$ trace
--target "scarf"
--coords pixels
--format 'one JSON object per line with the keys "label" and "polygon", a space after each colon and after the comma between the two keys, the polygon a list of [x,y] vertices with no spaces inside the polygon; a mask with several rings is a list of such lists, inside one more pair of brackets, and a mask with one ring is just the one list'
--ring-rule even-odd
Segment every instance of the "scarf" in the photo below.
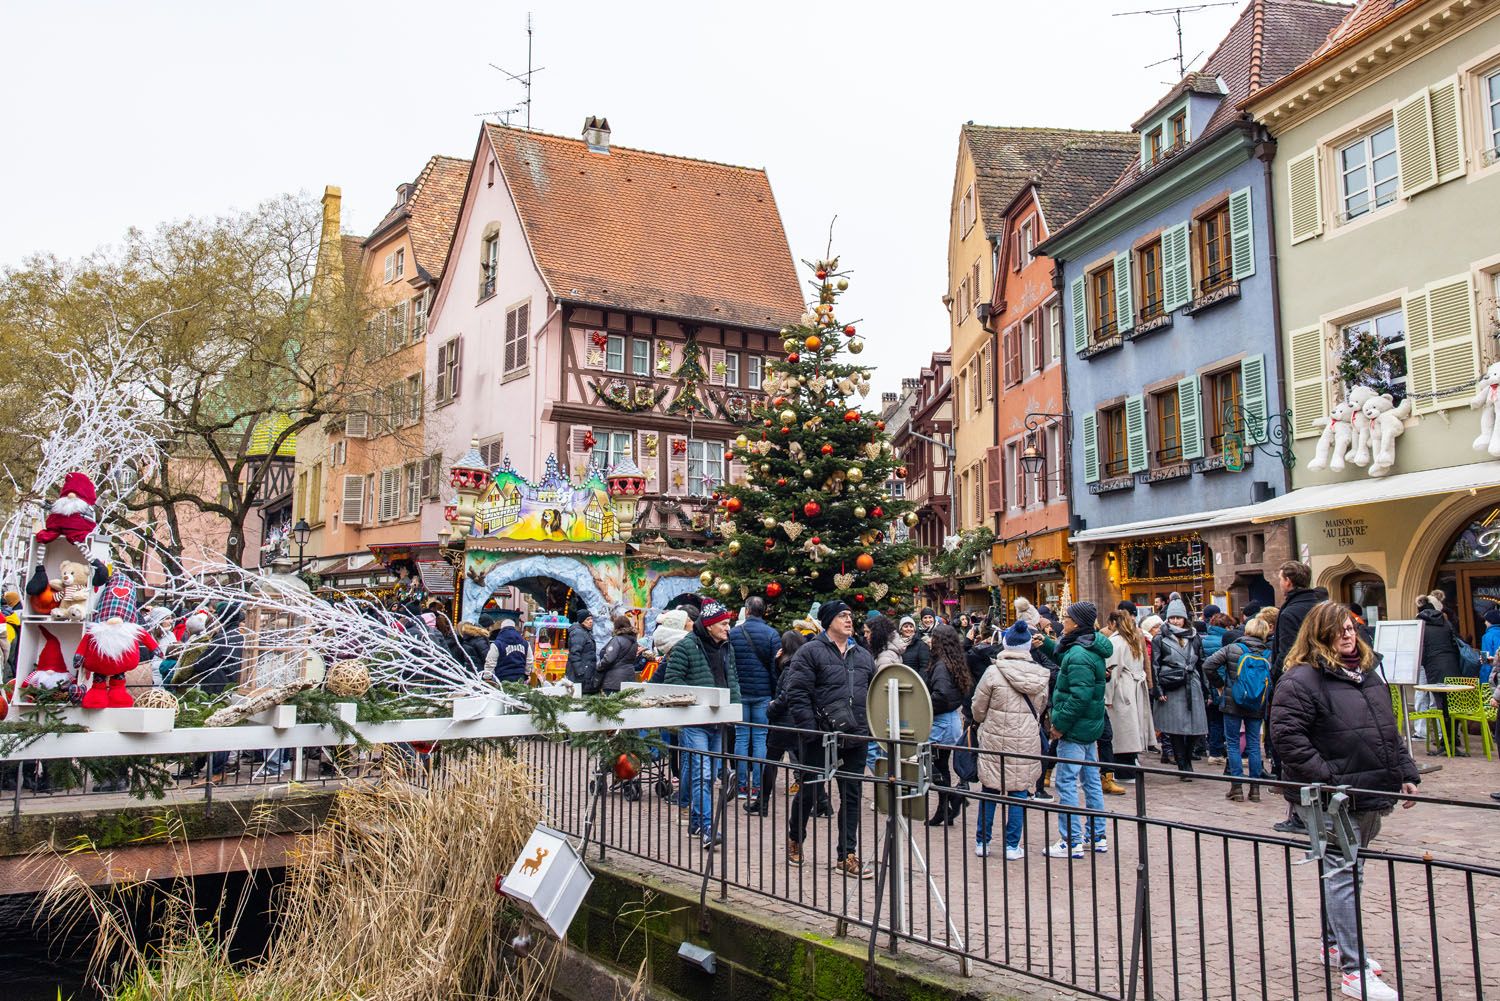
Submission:
{"label": "scarf", "polygon": [[724,652],[728,642],[718,643],[713,640],[706,627],[699,623],[695,623],[693,630],[695,636],[699,640],[712,673],[715,687],[723,688],[727,686],[727,676],[724,664]]}
{"label": "scarf", "polygon": [[1363,679],[1360,652],[1357,648],[1348,655],[1340,655],[1337,663],[1329,666],[1335,674],[1357,684],[1362,683]]}
{"label": "scarf", "polygon": [[1163,628],[1173,636],[1184,639],[1190,638],[1195,634],[1195,630],[1190,626],[1177,627],[1169,623],[1165,623]]}
{"label": "scarf", "polygon": [[1080,644],[1086,649],[1091,648],[1095,641],[1095,631],[1081,628],[1066,634],[1061,641],[1056,650],[1057,659],[1061,661],[1062,656],[1071,646]]}

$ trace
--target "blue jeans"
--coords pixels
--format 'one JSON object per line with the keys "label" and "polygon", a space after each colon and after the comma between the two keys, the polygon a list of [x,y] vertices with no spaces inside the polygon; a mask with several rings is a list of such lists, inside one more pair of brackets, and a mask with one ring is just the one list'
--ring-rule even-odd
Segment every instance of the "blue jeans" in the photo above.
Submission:
{"label": "blue jeans", "polygon": [[[1057,741],[1055,756],[1061,759],[1055,766],[1053,780],[1057,800],[1060,806],[1077,806],[1077,787],[1081,772],[1085,808],[1100,811],[1104,809],[1101,773],[1098,767],[1085,767],[1084,762],[1097,762],[1096,744],[1082,744],[1065,738]],[[1072,845],[1080,844],[1083,839],[1082,817],[1075,814],[1058,812],[1058,828],[1061,839]],[[1092,839],[1106,838],[1105,818],[1095,817],[1091,819]]]}
{"label": "blue jeans", "polygon": [[[767,732],[764,726],[754,727],[736,726],[734,753],[741,758],[750,757],[761,759],[766,758]],[[762,764],[758,761],[753,763],[741,760],[736,765],[739,788],[757,791],[761,788]],[[767,707],[770,701],[769,697],[742,699],[745,723],[767,724]]]}
{"label": "blue jeans", "polygon": [[[1005,823],[1004,838],[1007,849],[1019,847],[1022,839],[1024,820],[1024,805],[1008,803],[1005,806]],[[994,814],[1000,804],[984,798],[979,804],[980,809],[976,833],[976,843],[986,845],[990,844]],[[1030,798],[1030,789],[1003,793],[1010,797],[1023,800]],[[1000,790],[984,787],[984,792],[1001,796]]]}
{"label": "blue jeans", "polygon": [[1260,736],[1262,721],[1255,719],[1244,719],[1240,717],[1226,714],[1223,718],[1223,731],[1227,747],[1227,760],[1228,774],[1236,779],[1243,776],[1242,760],[1240,750],[1240,734],[1243,726],[1251,779],[1259,779],[1263,774],[1261,743]]}
{"label": "blue jeans", "polygon": [[[690,831],[712,834],[714,773],[718,760],[705,754],[686,753],[682,771],[685,779],[691,776],[690,805]],[[689,751],[719,752],[722,748],[720,729],[716,727],[687,727],[678,731],[681,745]]]}
{"label": "blue jeans", "polygon": [[1225,726],[1228,719],[1211,699],[1205,708],[1209,726],[1207,740],[1209,757],[1218,757],[1226,755]]}

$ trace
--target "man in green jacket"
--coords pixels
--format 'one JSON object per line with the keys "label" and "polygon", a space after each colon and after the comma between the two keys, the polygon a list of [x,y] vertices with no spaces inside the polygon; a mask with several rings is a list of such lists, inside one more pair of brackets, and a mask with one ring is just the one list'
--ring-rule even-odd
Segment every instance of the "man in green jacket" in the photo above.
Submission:
{"label": "man in green jacket", "polygon": [[[675,645],[662,668],[662,681],[667,684],[728,688],[732,703],[739,703],[741,698],[732,645],[728,641],[732,615],[726,607],[714,600],[706,600],[690,634]],[[679,733],[680,744],[688,751],[706,752],[686,755],[682,776],[691,783],[690,835],[702,835],[704,849],[723,841],[722,832],[714,831],[713,790],[714,758],[709,756],[723,751],[722,734],[718,726],[684,727]]]}
{"label": "man in green jacket", "polygon": [[[1077,787],[1081,772],[1085,808],[1098,812],[1104,809],[1101,774],[1097,756],[1097,742],[1105,728],[1105,664],[1113,649],[1108,637],[1096,631],[1097,611],[1095,604],[1084,601],[1071,604],[1062,615],[1063,637],[1061,641],[1045,640],[1044,649],[1060,666],[1051,703],[1051,737],[1056,741],[1054,787],[1061,807],[1076,805]],[[1104,817],[1090,817],[1085,836],[1083,818],[1069,812],[1058,812],[1059,839],[1046,853],[1054,858],[1082,858],[1087,847],[1100,854],[1109,850]]]}

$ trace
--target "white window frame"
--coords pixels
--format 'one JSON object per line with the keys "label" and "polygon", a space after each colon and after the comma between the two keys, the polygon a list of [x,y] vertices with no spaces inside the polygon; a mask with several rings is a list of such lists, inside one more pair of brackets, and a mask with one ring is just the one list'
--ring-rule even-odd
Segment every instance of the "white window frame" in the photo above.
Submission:
{"label": "white window frame", "polygon": [[629,457],[633,459],[634,443],[634,432],[604,430],[596,427],[592,430],[596,441],[591,454],[592,463],[602,470],[607,471],[623,458]]}
{"label": "white window frame", "polygon": [[1500,66],[1492,68],[1478,77],[1480,85],[1478,99],[1485,145],[1481,151],[1483,163],[1487,165],[1500,162]]}
{"label": "white window frame", "polygon": [[652,367],[653,357],[650,338],[636,337],[631,339],[630,346],[630,374],[635,377],[642,378],[650,378],[652,374]]}
{"label": "white window frame", "polygon": [[422,414],[423,391],[422,372],[410,374],[405,381],[407,416],[407,425],[414,425],[420,421]]}
{"label": "white window frame", "polygon": [[1019,510],[1025,506],[1025,498],[1024,487],[1017,489],[1022,474],[1022,468],[1019,462],[1019,442],[1013,441],[1006,444],[1003,455],[1001,477],[1005,506],[1011,510]]}
{"label": "white window frame", "polygon": [[1024,268],[1029,261],[1030,255],[1035,246],[1033,224],[1033,220],[1029,218],[1020,226],[1020,253],[1019,268]]}
{"label": "white window frame", "polygon": [[384,522],[395,520],[400,517],[402,490],[402,467],[387,467],[380,471],[378,487],[378,503],[377,512],[379,521]]}
{"label": "white window frame", "polygon": [[424,290],[411,300],[412,321],[411,326],[411,338],[413,342],[421,341],[425,338],[428,328],[428,312],[430,305],[430,290]]}
{"label": "white window frame", "polygon": [[1060,299],[1054,299],[1044,307],[1048,310],[1048,320],[1049,364],[1059,362],[1062,356],[1062,305]]}
{"label": "white window frame", "polygon": [[605,370],[611,373],[622,374],[626,371],[626,336],[619,334],[609,334],[606,339],[605,356]]}
{"label": "white window frame", "polygon": [[[1401,336],[1387,344],[1387,349],[1397,353],[1403,362],[1403,368],[1409,369],[1410,363],[1408,355],[1408,335],[1404,308],[1402,303],[1397,302],[1361,312],[1340,320],[1335,325],[1337,343],[1341,347],[1345,343],[1346,331],[1353,326],[1369,323],[1373,332],[1378,332],[1376,325],[1379,320],[1394,316],[1401,322]],[[1404,389],[1408,384],[1409,371],[1404,371],[1402,375],[1392,381],[1392,385],[1399,385]]]}
{"label": "white window frame", "polygon": [[727,351],[724,359],[725,363],[724,386],[738,388],[740,383],[740,356],[737,352]]}
{"label": "white window frame", "polygon": [[483,238],[481,246],[480,277],[480,292],[479,299],[483,301],[495,295],[498,289],[498,249],[499,233],[495,232]]}
{"label": "white window frame", "polygon": [[[1361,130],[1359,135],[1337,145],[1333,151],[1333,166],[1339,210],[1338,220],[1341,225],[1375,214],[1397,203],[1402,188],[1397,157],[1395,125],[1393,119],[1381,119]],[[1357,146],[1361,147],[1365,159],[1362,168],[1366,174],[1366,186],[1359,190],[1368,196],[1367,206],[1355,214],[1350,214],[1349,203],[1353,195],[1347,188],[1349,172],[1344,166],[1345,153]],[[1394,171],[1386,181],[1394,185],[1385,202],[1377,202],[1374,189],[1378,183],[1375,178],[1374,136],[1390,133],[1390,150],[1379,157],[1382,162],[1389,161]]]}
{"label": "white window frame", "polygon": [[764,358],[757,355],[747,355],[746,360],[746,388],[752,390],[761,390],[763,386]]}
{"label": "white window frame", "polygon": [[1067,456],[1064,447],[1063,427],[1060,423],[1052,423],[1046,430],[1046,455],[1051,468],[1044,470],[1043,475],[1051,477],[1055,472],[1055,480],[1051,483],[1048,491],[1049,501],[1065,499],[1067,495]]}
{"label": "white window frame", "polygon": [[419,514],[421,505],[421,477],[420,462],[409,462],[403,467],[406,508],[406,516],[411,517]]}
{"label": "white window frame", "polygon": [[688,481],[688,493],[697,497],[708,492],[704,487],[704,481],[706,477],[712,480],[714,486],[722,484],[725,480],[724,443],[689,439],[687,457]]}

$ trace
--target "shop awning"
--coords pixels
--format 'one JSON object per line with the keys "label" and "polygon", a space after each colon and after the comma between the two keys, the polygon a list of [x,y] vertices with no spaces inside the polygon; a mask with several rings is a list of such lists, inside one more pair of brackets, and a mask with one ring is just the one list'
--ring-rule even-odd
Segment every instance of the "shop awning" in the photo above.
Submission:
{"label": "shop awning", "polygon": [[1113,525],[1072,533],[1070,541],[1074,543],[1108,541],[1145,536],[1175,534],[1190,532],[1215,524],[1246,520],[1249,508],[1236,508]]}
{"label": "shop awning", "polygon": [[1266,522],[1313,512],[1500,486],[1500,462],[1490,460],[1457,466],[1378,477],[1363,476],[1346,481],[1301,488],[1262,503],[1239,509],[1233,518],[1219,517],[1215,522],[1238,521]]}

